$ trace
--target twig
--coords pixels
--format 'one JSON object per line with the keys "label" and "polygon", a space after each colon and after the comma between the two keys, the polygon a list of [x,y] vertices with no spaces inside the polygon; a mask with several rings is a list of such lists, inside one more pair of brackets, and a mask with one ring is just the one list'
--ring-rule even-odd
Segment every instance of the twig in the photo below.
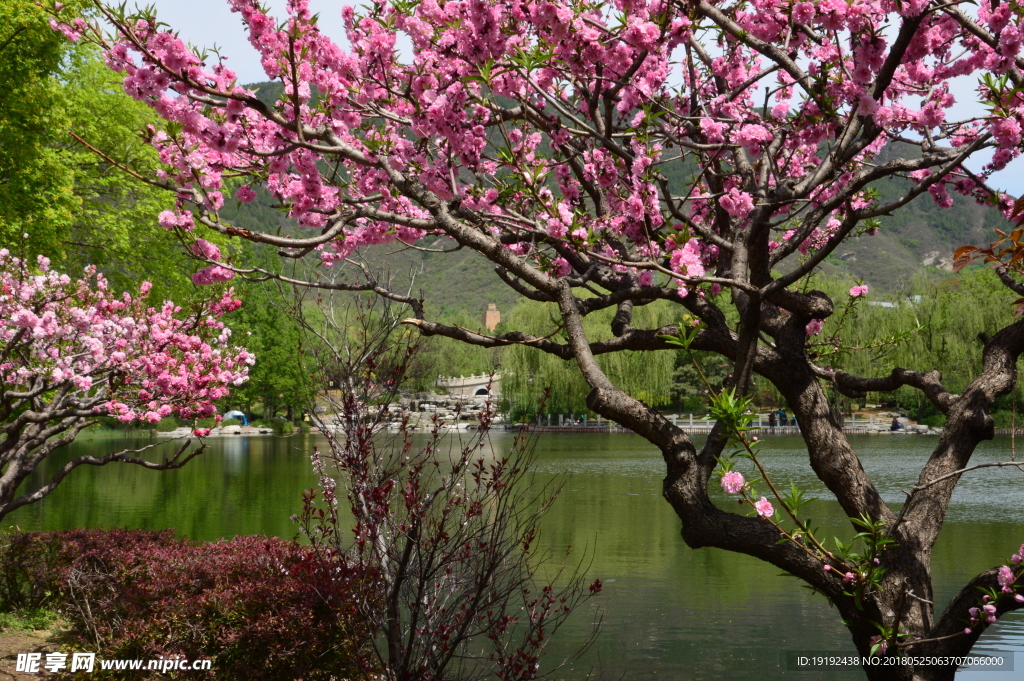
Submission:
{"label": "twig", "polygon": [[73,138],[92,152],[133,177],[143,182],[162,189],[178,193],[178,189],[170,184],[159,182],[146,177],[134,170],[115,160],[97,148],[88,143],[81,137],[69,129],[68,134]]}
{"label": "twig", "polygon": [[915,487],[910,491],[909,495],[912,495],[942,481],[961,474],[982,468],[995,467],[1005,467],[1010,466],[1015,467],[1024,472],[1024,462],[1008,461],[1003,462],[985,463],[957,470]]}
{"label": "twig", "polygon": [[907,647],[922,644],[946,640],[957,637],[967,635],[962,631],[945,636],[927,639],[920,639],[909,641],[899,642],[895,643],[896,647]]}

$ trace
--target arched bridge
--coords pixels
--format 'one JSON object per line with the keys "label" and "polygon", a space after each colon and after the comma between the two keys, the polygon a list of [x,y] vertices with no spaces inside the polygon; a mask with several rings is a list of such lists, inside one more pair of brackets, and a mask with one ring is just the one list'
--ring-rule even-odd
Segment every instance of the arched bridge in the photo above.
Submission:
{"label": "arched bridge", "polygon": [[500,386],[501,376],[499,372],[493,375],[485,374],[469,376],[449,377],[438,377],[435,386],[446,389],[450,395],[464,398],[475,397],[500,396]]}

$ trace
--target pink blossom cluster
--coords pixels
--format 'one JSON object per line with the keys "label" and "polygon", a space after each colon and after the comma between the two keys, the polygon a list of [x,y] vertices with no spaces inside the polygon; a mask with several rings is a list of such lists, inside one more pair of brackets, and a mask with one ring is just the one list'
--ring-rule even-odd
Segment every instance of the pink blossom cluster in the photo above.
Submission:
{"label": "pink blossom cluster", "polygon": [[[981,597],[981,603],[977,606],[969,609],[969,626],[964,629],[964,634],[970,634],[974,626],[982,622],[993,625],[998,619],[998,610],[996,602],[990,595],[986,594]],[[1018,575],[1011,567],[1004,565],[997,570],[996,577],[1001,594],[1012,595],[1017,603],[1024,603],[1024,595],[1015,592]],[[1020,551],[1011,558],[1012,563],[1017,564],[1021,563],[1021,556],[1024,552],[1024,545],[1022,545]]]}
{"label": "pink blossom cluster", "polygon": [[[998,620],[997,609],[996,605],[988,601],[990,600],[988,596],[983,596],[985,603],[979,607],[973,607],[969,609],[969,613],[970,617],[969,621],[972,626],[982,620],[989,624],[993,624]],[[971,629],[969,626],[964,633],[970,633]]]}
{"label": "pink blossom cluster", "polygon": [[[1016,575],[1010,567],[1004,565],[999,568],[997,575],[997,580],[1003,593],[1011,594],[1014,593],[1014,587],[1017,577]],[[1019,599],[1024,603],[1024,595]]]}
{"label": "pink blossom cluster", "polygon": [[144,281],[137,296],[112,294],[104,277],[91,266],[78,281],[49,269],[49,261],[40,255],[35,267],[0,248],[0,381],[6,391],[34,391],[69,390],[86,398],[102,397],[102,412],[126,422],[140,420],[152,423],[175,412],[183,418],[211,416],[216,410],[212,402],[227,395],[230,387],[244,382],[255,357],[244,348],[230,346],[231,331],[218,318],[241,305],[229,290],[188,316],[170,301],[157,308],[147,306],[145,299],[152,285]]}
{"label": "pink blossom cluster", "polygon": [[[194,284],[202,286],[225,282],[233,279],[235,275],[234,271],[220,265],[211,265],[194,273],[191,278]],[[215,245],[203,239],[197,239],[191,248],[192,252],[203,260],[218,262],[222,260],[220,249]]]}
{"label": "pink blossom cluster", "polygon": [[[437,205],[455,205],[460,217],[552,278],[584,273],[589,258],[614,260],[624,272],[636,273],[633,263],[653,261],[677,279],[680,295],[703,291],[728,244],[759,220],[769,225],[773,259],[825,248],[848,218],[867,212],[877,200],[865,188],[878,154],[893,139],[927,139],[970,155],[992,151],[992,160],[976,173],[921,157],[907,172],[940,207],[952,206],[951,190],[981,201],[1008,200],[985,186],[985,180],[1020,154],[1024,124],[1024,95],[989,80],[981,94],[998,104],[992,115],[954,121],[951,79],[1009,72],[1022,56],[1021,7],[984,5],[973,18],[952,9],[924,12],[910,36],[896,38],[928,0],[787,1],[759,0],[696,13],[664,0],[576,4],[550,0],[425,0],[415,3],[375,2],[360,10],[344,7],[345,40],[335,40],[321,31],[306,0],[289,0],[286,17],[274,17],[256,0],[227,0],[244,24],[267,77],[284,87],[279,102],[267,107],[221,62],[211,64],[153,17],[104,14],[114,33],[57,9],[53,26],[73,38],[95,41],[130,93],[174,126],[150,132],[164,166],[157,178],[180,187],[178,207],[159,216],[166,228],[187,232],[216,213],[224,203],[225,177],[240,178],[236,198],[246,203],[264,190],[309,234],[331,233],[315,251],[327,267],[364,245],[417,241],[443,228]],[[678,161],[680,153],[693,155],[701,169],[680,192],[662,184],[661,167]],[[864,139],[825,176],[820,151],[856,128]],[[195,279],[205,285],[230,279],[230,268],[210,263]],[[544,60],[525,69],[523,60],[542,53]],[[586,254],[586,259],[566,258],[559,248]],[[396,48],[405,39],[412,54]]]}
{"label": "pink blossom cluster", "polygon": [[856,298],[862,296],[867,295],[869,289],[867,285],[859,285],[853,287],[849,290],[849,294],[852,298]]}

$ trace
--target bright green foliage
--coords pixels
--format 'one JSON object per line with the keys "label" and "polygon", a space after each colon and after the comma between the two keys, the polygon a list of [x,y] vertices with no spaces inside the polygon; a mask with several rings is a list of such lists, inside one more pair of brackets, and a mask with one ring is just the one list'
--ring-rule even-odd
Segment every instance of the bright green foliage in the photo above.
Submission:
{"label": "bright green foliage", "polygon": [[131,168],[151,168],[159,163],[154,149],[141,138],[139,132],[155,120],[149,108],[124,94],[119,77],[108,69],[90,46],[71,44],[49,27],[47,15],[31,0],[3,0],[0,9],[0,151],[0,245],[31,257],[43,253],[64,270],[74,271],[95,263],[119,288],[129,288],[145,278],[154,283],[153,299],[173,298],[180,301],[192,289],[189,277],[191,269],[179,243],[157,223],[156,214],[174,204],[171,192],[144,184],[75,140],[72,131],[119,164]]}
{"label": "bright green foliage", "polygon": [[73,175],[62,165],[60,150],[47,144],[55,138],[55,130],[65,134],[70,125],[67,109],[60,103],[61,85],[55,77],[66,54],[65,40],[48,27],[46,14],[30,0],[6,0],[0,6],[0,107],[0,189],[0,241],[9,245],[25,231],[37,224],[70,225],[78,203],[73,194]]}
{"label": "bright green foliage", "polygon": [[29,631],[46,630],[61,622],[61,615],[57,612],[43,608],[35,608],[17,612],[6,612],[0,613],[0,632],[5,632],[9,630],[20,631]]}
{"label": "bright green foliage", "polygon": [[[978,334],[992,335],[1013,321],[1014,307],[1008,303],[1005,290],[991,272],[978,267],[935,284],[926,284],[913,288],[910,296],[893,300],[894,308],[873,304],[884,300],[871,295],[859,300],[838,329],[839,321],[844,315],[843,306],[849,302],[849,280],[817,279],[812,286],[827,291],[837,302],[837,311],[825,324],[820,336],[810,340],[821,343],[813,349],[829,355],[818,359],[820,365],[839,368],[859,376],[885,376],[896,366],[922,371],[938,366],[943,374],[943,384],[952,392],[960,392],[980,372],[983,346]],[[925,405],[927,401],[916,389],[903,388],[894,395],[900,403],[907,406]],[[997,401],[997,408],[1009,410],[1012,395]],[[836,353],[829,339],[838,335],[840,352]],[[880,395],[871,399],[889,400],[894,396]]]}
{"label": "bright green foliage", "polygon": [[[193,289],[189,276],[194,267],[175,238],[157,223],[157,214],[173,205],[173,195],[165,190],[144,184],[76,142],[61,151],[63,163],[73,170],[75,191],[80,207],[67,233],[59,234],[61,252],[65,261],[77,264],[96,264],[117,284],[149,279],[154,285],[154,299],[179,298]],[[119,80],[94,54],[78,52],[64,75],[67,79],[63,94],[75,133],[119,163],[130,168],[151,167],[157,163],[156,152],[138,134],[153,120],[148,108],[123,94]],[[209,240],[221,242],[212,235],[204,235]]]}
{"label": "bright green foliage", "polygon": [[237,342],[256,354],[256,362],[250,370],[248,381],[232,391],[225,408],[238,408],[250,413],[258,404],[263,416],[269,418],[282,411],[295,418],[312,403],[316,390],[312,358],[303,351],[303,335],[286,294],[271,284],[245,284],[238,289],[244,304],[232,317],[230,323]]}
{"label": "bright green foliage", "polygon": [[[502,357],[502,394],[508,411],[515,417],[529,417],[536,413],[545,390],[550,388],[550,395],[544,407],[544,413],[568,413],[581,414],[586,412],[585,397],[589,390],[576,365],[535,349],[514,345],[506,349]],[[634,397],[652,405],[664,405],[670,402],[676,351],[657,352],[621,352],[597,356],[598,363],[613,382]],[[551,305],[529,301],[518,304],[509,317],[508,326],[537,336],[551,336],[555,340],[565,342]],[[634,309],[634,324],[639,328],[658,328],[678,321],[671,306],[659,302]],[[584,327],[591,342],[611,339],[610,322],[616,310],[608,309],[584,317]]]}

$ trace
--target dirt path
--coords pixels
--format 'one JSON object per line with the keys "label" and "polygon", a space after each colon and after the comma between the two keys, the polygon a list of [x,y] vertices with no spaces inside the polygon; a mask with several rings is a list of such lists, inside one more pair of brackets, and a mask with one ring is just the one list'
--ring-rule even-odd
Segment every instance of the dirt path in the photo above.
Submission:
{"label": "dirt path", "polygon": [[58,650],[60,644],[56,642],[54,633],[46,630],[32,631],[20,631],[8,630],[0,634],[0,681],[35,681],[54,676],[40,667],[40,673],[28,673],[15,671],[17,654],[37,652],[44,654],[43,660],[45,661],[45,653]]}

